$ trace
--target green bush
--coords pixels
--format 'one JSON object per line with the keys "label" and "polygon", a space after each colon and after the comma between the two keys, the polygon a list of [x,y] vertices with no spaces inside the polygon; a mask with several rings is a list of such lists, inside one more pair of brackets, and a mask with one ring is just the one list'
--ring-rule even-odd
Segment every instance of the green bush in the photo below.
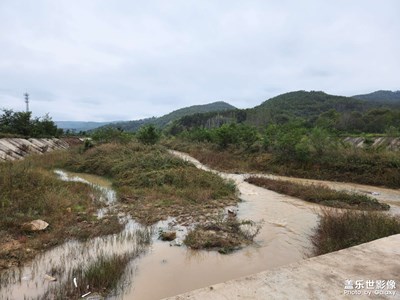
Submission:
{"label": "green bush", "polygon": [[161,136],[161,134],[159,130],[154,127],[156,126],[152,125],[148,125],[140,128],[137,134],[137,139],[144,144],[150,145],[154,145],[155,144],[160,140]]}

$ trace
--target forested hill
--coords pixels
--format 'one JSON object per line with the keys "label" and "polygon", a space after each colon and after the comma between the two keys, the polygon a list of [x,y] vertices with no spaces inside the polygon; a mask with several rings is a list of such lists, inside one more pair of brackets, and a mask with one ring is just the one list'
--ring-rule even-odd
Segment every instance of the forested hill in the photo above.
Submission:
{"label": "forested hill", "polygon": [[237,109],[235,107],[227,103],[222,101],[212,103],[203,105],[196,105],[179,109],[172,112],[161,117],[155,118],[156,117],[139,120],[115,123],[107,125],[107,127],[111,127],[123,129],[125,131],[136,131],[142,126],[148,124],[153,124],[161,129],[170,123],[183,117],[200,113],[216,112],[220,112]]}
{"label": "forested hill", "polygon": [[396,91],[380,90],[372,93],[352,96],[354,97],[353,98],[364,100],[380,102],[388,102],[399,103],[400,105],[400,90]]}
{"label": "forested hill", "polygon": [[333,109],[339,112],[350,111],[362,111],[368,109],[370,106],[363,101],[357,99],[341,96],[330,95],[320,91],[296,91],[279,95],[264,102],[260,105],[248,110],[247,113],[247,120],[251,123],[258,124],[268,122],[283,123],[295,117],[299,117],[309,119],[315,118],[322,113]]}
{"label": "forested hill", "polygon": [[283,94],[265,101],[261,104],[253,108],[241,110],[238,109],[216,114],[216,113],[199,114],[184,117],[175,123],[171,128],[175,132],[179,132],[187,129],[199,127],[204,127],[208,128],[221,126],[221,124],[234,122],[239,123],[243,123],[261,128],[271,124],[284,124],[295,119],[302,119],[311,126],[317,125],[324,126],[328,124],[338,130],[353,132],[359,131],[372,132],[380,132],[391,126],[397,127],[400,120],[396,121],[400,116],[400,102],[396,102],[385,100],[378,101],[366,99],[362,100],[350,97],[330,95],[319,91],[296,91]]}
{"label": "forested hill", "polygon": [[304,116],[316,114],[332,109],[335,109],[339,111],[359,109],[363,107],[364,103],[363,101],[358,100],[342,96],[338,96],[327,94],[321,91],[296,91],[282,94],[265,101],[260,105],[253,108],[255,110],[270,109],[284,111],[288,113],[300,116]]}

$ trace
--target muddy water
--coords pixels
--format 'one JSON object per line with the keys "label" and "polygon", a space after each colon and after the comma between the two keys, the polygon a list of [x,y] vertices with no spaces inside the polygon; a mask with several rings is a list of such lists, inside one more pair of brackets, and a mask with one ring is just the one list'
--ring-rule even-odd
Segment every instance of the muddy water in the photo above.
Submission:
{"label": "muddy water", "polygon": [[[121,233],[113,235],[91,239],[85,242],[81,242],[72,240],[50,250],[36,256],[34,260],[26,265],[22,268],[15,268],[7,271],[0,274],[0,299],[42,299],[44,293],[51,287],[67,282],[72,282],[71,271],[78,267],[84,267],[94,262],[101,256],[107,256],[115,254],[130,254],[134,256],[141,253],[144,253],[147,248],[139,242],[141,235],[148,229],[141,226],[132,220],[124,216],[120,216],[120,221],[125,223],[125,228]],[[61,180],[72,181],[78,181],[90,184],[99,190],[102,194],[103,199],[111,208],[116,199],[115,192],[110,189],[111,184],[100,177],[86,175],[69,174],[58,169],[56,172]],[[57,278],[57,282],[50,282],[45,279],[45,274],[51,274]],[[109,211],[98,210],[100,215]]]}
{"label": "muddy water", "polygon": [[[187,229],[180,227],[174,227],[172,219],[155,225],[152,244],[145,249],[136,243],[136,232],[144,228],[130,219],[121,234],[93,239],[85,243],[72,241],[46,252],[21,269],[12,270],[6,274],[1,274],[1,281],[9,283],[0,288],[0,299],[15,299],[34,298],[43,294],[51,283],[44,281],[43,276],[53,268],[63,269],[65,274],[75,266],[93,261],[101,254],[125,253],[135,247],[143,252],[139,259],[133,259],[126,268],[126,273],[131,275],[124,278],[129,281],[125,286],[125,292],[118,297],[125,299],[159,299],[202,287],[284,265],[304,259],[311,248],[308,238],[316,224],[319,206],[248,184],[244,180],[249,174],[229,174],[210,170],[196,160],[182,153],[171,152],[175,155],[192,162],[199,168],[216,173],[223,177],[236,183],[242,200],[238,206],[238,218],[265,221],[254,245],[228,255],[205,251],[192,251],[184,247],[171,246],[168,242],[157,241],[157,232],[159,228],[171,227],[177,230],[178,236],[183,237]],[[380,193],[374,197],[386,202],[400,203],[400,192],[359,185],[327,182],[319,182],[334,188],[351,190],[369,193]],[[114,205],[115,195],[110,188],[110,183],[98,177],[88,177],[84,175],[59,173],[64,180],[75,180],[94,183],[103,189],[109,208]],[[283,178],[312,184],[318,181],[288,178]],[[72,280],[66,275],[62,275],[59,281]]]}
{"label": "muddy water", "polygon": [[[152,245],[150,252],[140,260],[132,291],[127,293],[126,299],[158,299],[246,275],[284,265],[304,259],[310,249],[309,236],[317,222],[317,214],[318,206],[251,185],[244,181],[245,176],[212,171],[225,178],[234,181],[238,188],[242,201],[238,207],[238,217],[257,221],[264,220],[264,224],[259,234],[256,238],[256,244],[228,255],[205,251],[191,251],[184,248],[170,247],[168,243],[156,242]],[[173,151],[172,153],[195,164],[199,168],[209,171],[211,170],[194,159],[182,153]]]}

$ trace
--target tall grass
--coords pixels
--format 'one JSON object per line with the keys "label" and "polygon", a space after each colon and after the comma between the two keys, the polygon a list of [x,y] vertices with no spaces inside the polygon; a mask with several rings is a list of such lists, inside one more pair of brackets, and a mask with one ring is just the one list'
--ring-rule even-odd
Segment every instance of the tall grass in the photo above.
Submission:
{"label": "tall grass", "polygon": [[[79,182],[64,182],[58,179],[51,170],[51,166],[62,163],[62,157],[53,155],[33,156],[25,160],[12,162],[0,163],[0,233],[0,249],[12,239],[18,247],[13,249],[11,256],[9,250],[0,251],[0,269],[13,264],[18,264],[32,257],[39,251],[58,244],[69,238],[85,239],[94,236],[118,232],[123,228],[116,217],[110,217],[107,224],[93,216],[102,204],[92,199],[97,192],[93,187]],[[22,229],[21,224],[40,218],[51,225],[44,232],[27,232]],[[32,251],[23,251],[29,247]]]}
{"label": "tall grass", "polygon": [[309,202],[316,203],[327,206],[341,208],[351,208],[367,210],[389,210],[390,206],[387,204],[378,202],[375,198],[370,197],[366,195],[355,193],[350,193],[343,191],[338,191],[319,185],[306,185],[283,180],[272,179],[261,177],[252,176],[246,179],[247,182],[284,194],[299,198]]}
{"label": "tall grass", "polygon": [[89,197],[92,190],[89,186],[79,183],[68,183],[59,181],[52,172],[42,169],[34,167],[26,161],[10,162],[0,165],[0,204],[0,213],[2,217],[0,220],[0,229],[18,228],[21,222],[29,221],[35,218],[43,218],[53,223],[58,223],[60,218],[65,215],[66,209],[69,207],[73,208],[78,205],[86,208],[90,207],[95,209]]}
{"label": "tall grass", "polygon": [[153,234],[153,228],[144,228],[136,230],[132,236],[135,240],[132,240],[132,249],[125,253],[119,254],[107,254],[100,249],[101,253],[92,261],[86,264],[77,267],[69,271],[65,276],[68,281],[53,284],[40,299],[78,299],[83,295],[88,293],[95,294],[99,294],[103,296],[121,296],[128,286],[132,284],[132,271],[127,267],[132,259],[135,259],[143,253],[151,242],[151,238]]}
{"label": "tall grass", "polygon": [[395,188],[400,188],[400,153],[395,151],[390,151],[383,149],[360,149],[343,145],[335,148],[330,148],[325,152],[313,156],[307,161],[291,159],[292,160],[285,159],[278,153],[271,152],[260,147],[254,147],[249,149],[233,147],[222,150],[215,145],[210,143],[188,142],[178,138],[175,138],[162,142],[168,147],[189,153],[203,163],[211,167],[221,170],[233,172],[249,172],[251,171],[272,173],[281,175],[325,180],[344,181],[374,185],[385,186]]}
{"label": "tall grass", "polygon": [[388,215],[383,213],[367,211],[363,212],[351,210],[345,211],[341,211],[333,209],[327,209],[322,212],[318,226],[314,230],[311,240],[313,245],[313,255],[319,255],[358,245],[364,243],[377,239],[400,233],[400,218]]}
{"label": "tall grass", "polygon": [[77,154],[69,159],[66,165],[67,168],[74,171],[92,173],[111,178],[121,200],[127,205],[129,210],[134,217],[143,223],[150,224],[170,216],[178,216],[184,214],[190,214],[201,209],[211,209],[236,203],[235,187],[221,178],[217,175],[197,169],[194,165],[173,156],[164,148],[159,146],[150,146],[137,143],[127,144],[104,144],[93,148],[81,154]]}

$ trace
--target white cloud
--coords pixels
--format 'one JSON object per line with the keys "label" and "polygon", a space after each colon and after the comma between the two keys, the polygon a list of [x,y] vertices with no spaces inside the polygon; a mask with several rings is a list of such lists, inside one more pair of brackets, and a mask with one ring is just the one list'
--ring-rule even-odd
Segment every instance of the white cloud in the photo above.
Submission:
{"label": "white cloud", "polygon": [[0,107],[23,109],[24,105],[22,96],[26,88],[31,95],[31,107],[35,115],[40,116],[47,112],[57,120],[95,120],[134,119],[164,114],[184,106],[223,100],[239,107],[251,107],[277,94],[300,89],[324,90],[328,93],[350,95],[382,89],[399,89],[400,47],[400,21],[397,15],[400,10],[400,2],[393,0],[376,1],[370,0],[286,1],[210,1],[181,0],[161,1],[98,1],[58,0],[18,1],[4,0],[0,3],[0,18],[2,22],[0,29]]}

